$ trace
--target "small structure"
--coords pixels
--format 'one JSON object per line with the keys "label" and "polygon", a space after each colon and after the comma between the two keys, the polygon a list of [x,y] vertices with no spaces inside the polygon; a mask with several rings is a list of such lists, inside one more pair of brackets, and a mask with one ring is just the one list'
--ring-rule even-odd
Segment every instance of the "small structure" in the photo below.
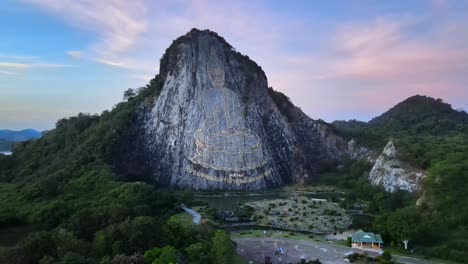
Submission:
{"label": "small structure", "polygon": [[381,234],[375,234],[371,232],[365,232],[361,230],[360,230],[351,235],[352,241],[352,248],[357,248],[365,250],[367,250],[382,251],[383,243],[383,241],[380,235]]}

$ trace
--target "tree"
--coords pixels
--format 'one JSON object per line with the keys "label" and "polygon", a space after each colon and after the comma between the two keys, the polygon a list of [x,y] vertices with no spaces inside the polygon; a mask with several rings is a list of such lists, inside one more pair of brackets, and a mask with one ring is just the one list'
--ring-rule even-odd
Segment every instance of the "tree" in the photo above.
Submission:
{"label": "tree", "polygon": [[227,264],[231,263],[230,261],[234,253],[234,248],[230,238],[225,232],[221,230],[217,230],[213,239],[212,253],[215,261],[215,263],[222,264]]}
{"label": "tree", "polygon": [[202,243],[196,243],[191,245],[185,249],[189,262],[189,263],[198,264],[207,263],[206,248]]}
{"label": "tree", "polygon": [[389,234],[396,240],[403,242],[405,249],[408,249],[408,244],[409,240],[413,239],[419,231],[419,216],[417,212],[416,208],[410,207],[405,208],[397,210],[387,218],[387,229]]}
{"label": "tree", "polygon": [[147,263],[156,264],[172,264],[176,263],[176,257],[177,253],[176,249],[170,246],[166,246],[162,248],[157,248],[157,247],[151,250],[146,251],[144,255],[145,260]]}
{"label": "tree", "polygon": [[86,258],[78,254],[72,252],[68,252],[59,262],[54,262],[57,264],[83,264],[87,263]]}
{"label": "tree", "polygon": [[136,94],[134,90],[135,89],[130,88],[128,89],[124,92],[123,100],[126,101],[127,101],[134,97]]}
{"label": "tree", "polygon": [[136,254],[135,254],[131,256],[121,255],[117,255],[113,258],[112,263],[113,264],[143,264],[145,263],[145,259],[142,255]]}
{"label": "tree", "polygon": [[382,205],[385,199],[385,196],[383,192],[378,192],[374,197],[374,201],[376,205],[379,209],[379,212],[382,212]]}

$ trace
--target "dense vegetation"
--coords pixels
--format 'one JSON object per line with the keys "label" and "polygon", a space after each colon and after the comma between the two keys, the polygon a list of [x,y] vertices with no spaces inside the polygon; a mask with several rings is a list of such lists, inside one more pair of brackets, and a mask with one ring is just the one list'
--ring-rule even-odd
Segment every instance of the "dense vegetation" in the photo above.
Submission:
{"label": "dense vegetation", "polygon": [[[415,194],[420,197],[420,204],[416,207],[416,197],[408,195],[397,203],[391,202],[396,196],[373,190],[371,197],[363,197],[366,186],[364,173],[368,171],[361,162],[350,165],[345,177],[340,179],[339,183],[353,190],[353,195],[358,194],[375,206],[378,201],[393,205],[380,211],[380,215],[374,223],[375,229],[383,233],[384,237],[396,245],[403,244],[402,240],[409,239],[409,247],[427,255],[451,259],[462,262],[468,262],[468,198],[465,193],[468,188],[468,114],[462,111],[453,110],[450,105],[438,100],[422,96],[414,96],[399,104],[387,112],[367,123],[356,121],[334,123],[337,132],[345,137],[357,139],[358,143],[380,152],[390,137],[393,139],[398,150],[399,158],[414,166],[428,171],[428,176],[424,183],[422,192]],[[399,193],[396,197],[403,197]]]}
{"label": "dense vegetation", "polygon": [[209,226],[187,225],[171,218],[178,210],[179,201],[173,194],[143,182],[126,182],[114,170],[115,157],[118,152],[119,142],[126,129],[135,118],[135,108],[145,100],[152,100],[158,96],[164,80],[159,74],[147,86],[136,91],[128,90],[125,94],[125,101],[116,105],[112,111],[104,111],[100,116],[83,114],[58,121],[55,129],[45,133],[41,139],[15,144],[13,156],[0,156],[0,263],[172,263],[176,263],[176,259],[192,263],[227,263],[233,252],[233,247],[228,235]]}

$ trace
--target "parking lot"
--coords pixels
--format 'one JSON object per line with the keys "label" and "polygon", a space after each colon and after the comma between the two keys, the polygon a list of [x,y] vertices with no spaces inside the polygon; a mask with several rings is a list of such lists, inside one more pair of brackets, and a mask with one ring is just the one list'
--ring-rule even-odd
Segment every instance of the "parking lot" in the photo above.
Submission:
{"label": "parking lot", "polygon": [[[255,261],[257,263],[264,263],[264,256],[270,256],[273,263],[299,263],[302,257],[307,260],[313,260],[318,259],[325,264],[341,264],[346,263],[343,261],[345,253],[353,251],[358,252],[357,250],[346,247],[309,240],[297,240],[282,238],[270,238],[235,238],[234,240],[237,244],[237,254],[247,257],[247,259]],[[396,256],[394,257],[399,263],[410,264],[417,264],[436,263],[432,262],[408,257]],[[287,250],[287,256],[278,256],[274,255],[274,252],[279,246]],[[369,253],[369,255],[373,256],[377,253]]]}

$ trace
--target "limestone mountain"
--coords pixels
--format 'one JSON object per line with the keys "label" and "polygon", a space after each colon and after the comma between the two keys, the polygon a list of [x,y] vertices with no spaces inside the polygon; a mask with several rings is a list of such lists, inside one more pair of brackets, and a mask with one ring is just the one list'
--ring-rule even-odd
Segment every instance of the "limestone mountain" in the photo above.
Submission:
{"label": "limestone mountain", "polygon": [[288,183],[300,183],[316,175],[323,161],[339,159],[345,155],[347,144],[333,133],[331,126],[322,121],[313,120],[292,104],[287,96],[268,87],[267,78],[261,67],[247,57],[238,52],[220,36],[209,30],[193,30],[174,41],[161,59],[159,75],[151,81],[150,88],[158,91],[146,99],[137,107],[137,118],[122,141],[118,163],[120,172],[131,179],[146,175],[163,185],[197,189],[255,190],[278,186]]}

